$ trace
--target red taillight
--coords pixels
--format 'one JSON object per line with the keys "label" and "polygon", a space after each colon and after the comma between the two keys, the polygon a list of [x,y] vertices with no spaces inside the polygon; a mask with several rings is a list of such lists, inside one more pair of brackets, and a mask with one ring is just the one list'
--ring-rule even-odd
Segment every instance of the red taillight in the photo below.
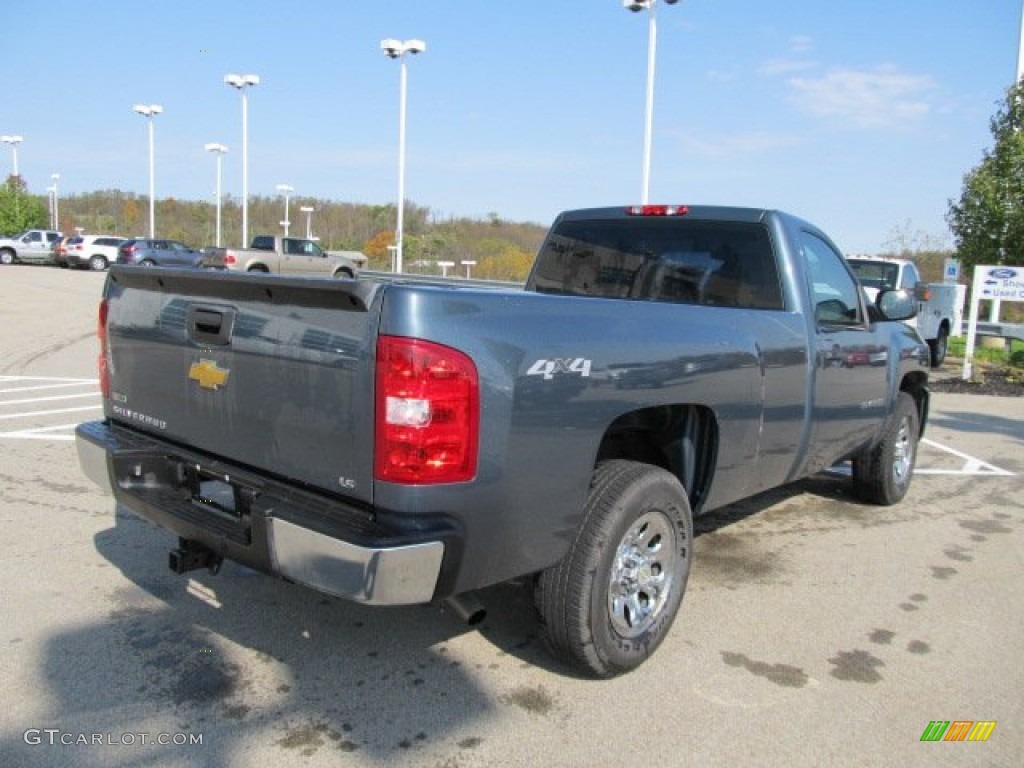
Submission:
{"label": "red taillight", "polygon": [[462,352],[432,342],[402,337],[380,336],[377,343],[376,384],[375,479],[413,485],[469,481],[476,475],[479,422],[479,384],[477,370],[472,360]]}
{"label": "red taillight", "polygon": [[109,365],[107,341],[108,300],[104,298],[99,305],[97,333],[100,346],[100,351],[98,359],[100,393],[104,399],[108,399],[110,395]]}
{"label": "red taillight", "polygon": [[224,257],[224,263],[227,265],[232,265],[237,263],[237,259],[234,253],[230,251],[226,251]]}
{"label": "red taillight", "polygon": [[685,215],[690,212],[687,206],[653,205],[628,206],[626,210],[627,215],[644,216],[668,216]]}

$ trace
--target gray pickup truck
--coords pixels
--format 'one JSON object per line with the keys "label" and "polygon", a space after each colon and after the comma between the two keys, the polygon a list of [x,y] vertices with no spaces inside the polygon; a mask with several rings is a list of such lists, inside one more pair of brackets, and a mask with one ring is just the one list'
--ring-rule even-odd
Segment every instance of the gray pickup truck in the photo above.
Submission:
{"label": "gray pickup truck", "polygon": [[350,600],[381,605],[446,601],[468,619],[481,616],[475,589],[530,576],[546,642],[555,655],[589,676],[609,677],[640,665],[664,639],[680,606],[693,557],[694,516],[852,459],[852,489],[867,502],[893,505],[906,495],[928,411],[929,349],[906,323],[916,304],[908,292],[881,291],[871,305],[831,240],[806,221],[777,211],[712,207],[643,206],[572,211],[559,215],[542,246],[524,289],[395,277],[334,281],[187,271],[110,269],[100,307],[100,381],[106,418],[78,426],[77,443],[82,469],[124,507],[178,535],[169,560],[174,572],[219,567],[224,557]]}
{"label": "gray pickup truck", "polygon": [[351,278],[367,265],[368,258],[359,251],[325,251],[315,240],[267,235],[258,235],[253,238],[249,249],[219,248],[206,248],[200,266],[207,268],[235,271],[310,276],[325,276]]}
{"label": "gray pickup truck", "polygon": [[24,231],[9,238],[0,237],[0,264],[9,265],[18,262],[53,263],[52,247],[62,236],[62,232],[39,229],[33,229]]}

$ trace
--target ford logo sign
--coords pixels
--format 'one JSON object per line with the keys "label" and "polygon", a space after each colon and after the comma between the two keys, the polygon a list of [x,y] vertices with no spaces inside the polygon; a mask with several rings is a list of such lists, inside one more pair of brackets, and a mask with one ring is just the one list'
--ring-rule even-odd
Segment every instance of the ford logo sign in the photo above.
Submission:
{"label": "ford logo sign", "polygon": [[1014,279],[1017,275],[1017,271],[1010,268],[992,268],[989,273],[990,277],[997,279]]}

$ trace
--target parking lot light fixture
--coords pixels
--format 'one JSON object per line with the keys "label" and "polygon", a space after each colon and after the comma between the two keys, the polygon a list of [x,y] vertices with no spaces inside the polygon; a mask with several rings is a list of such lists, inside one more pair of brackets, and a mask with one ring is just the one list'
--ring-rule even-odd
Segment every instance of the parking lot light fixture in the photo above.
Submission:
{"label": "parking lot light fixture", "polygon": [[53,192],[53,224],[51,229],[55,230],[59,230],[59,203],[58,184],[60,176],[59,173],[54,173],[50,175],[53,182],[52,188]]}
{"label": "parking lot light fixture", "polygon": [[48,195],[49,212],[50,220],[50,229],[52,230],[56,229],[54,222],[54,199],[56,192],[55,186],[52,185],[46,188]]}
{"label": "parking lot light fixture", "polygon": [[284,229],[284,236],[289,237],[290,222],[289,213],[289,205],[290,195],[295,191],[293,186],[286,184],[278,184],[276,188],[284,197],[285,201],[285,212],[283,221],[281,223]]}
{"label": "parking lot light fixture", "polygon": [[216,247],[221,247],[222,221],[222,161],[223,155],[229,150],[226,145],[219,143],[208,143],[204,145],[204,150],[215,153],[216,159],[216,190],[215,194],[216,216],[215,241]]}
{"label": "parking lot light fixture", "polygon": [[[648,11],[648,50],[643,158],[642,187],[641,203],[646,205],[649,201],[650,176],[654,90],[657,34],[656,17],[656,7],[659,0],[623,0],[623,7],[632,12]],[[675,5],[679,0],[664,0],[665,4]]]}
{"label": "parking lot light fixture", "polygon": [[311,222],[311,214],[316,209],[312,206],[301,206],[300,211],[306,214],[306,239],[310,240],[312,239]]}
{"label": "parking lot light fixture", "polygon": [[380,46],[382,51],[388,58],[400,60],[400,97],[399,120],[399,173],[395,255],[395,271],[401,273],[403,269],[405,178],[405,141],[406,119],[406,54],[414,55],[426,51],[426,43],[418,38],[402,41],[388,38],[381,41]]}
{"label": "parking lot light fixture", "polygon": [[17,145],[23,141],[23,136],[19,135],[2,135],[0,139],[3,143],[7,144],[11,147],[12,155],[12,176],[19,177],[17,154]]}
{"label": "parking lot light fixture", "polygon": [[163,112],[163,106],[156,104],[147,105],[137,104],[132,107],[133,111],[147,118],[148,125],[149,181],[149,238],[155,238],[155,202],[154,193],[155,185],[154,180],[155,176],[154,165],[154,117]]}
{"label": "parking lot light fixture", "polygon": [[248,120],[247,89],[260,84],[260,77],[252,74],[242,75],[232,73],[224,76],[224,83],[240,91],[242,100],[242,244],[243,248],[248,245]]}

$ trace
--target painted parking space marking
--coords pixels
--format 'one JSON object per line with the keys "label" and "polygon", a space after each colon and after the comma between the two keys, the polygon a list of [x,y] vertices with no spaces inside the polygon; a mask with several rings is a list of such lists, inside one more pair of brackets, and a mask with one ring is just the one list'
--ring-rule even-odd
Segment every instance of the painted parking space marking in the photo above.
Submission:
{"label": "painted parking space marking", "polygon": [[992,464],[927,438],[921,438],[921,444],[938,450],[955,458],[951,461],[947,459],[938,463],[948,464],[950,466],[938,467],[915,467],[915,474],[928,475],[986,476],[1005,477],[1012,477],[1015,473],[999,468]]}
{"label": "painted parking space marking", "polygon": [[[68,414],[80,414],[83,421],[102,411],[97,379],[84,378],[0,375],[0,430],[0,439],[40,440],[69,442],[74,440],[74,430],[79,421],[68,422]],[[55,394],[53,390],[63,390],[66,394]],[[73,405],[74,400],[86,404]]]}

